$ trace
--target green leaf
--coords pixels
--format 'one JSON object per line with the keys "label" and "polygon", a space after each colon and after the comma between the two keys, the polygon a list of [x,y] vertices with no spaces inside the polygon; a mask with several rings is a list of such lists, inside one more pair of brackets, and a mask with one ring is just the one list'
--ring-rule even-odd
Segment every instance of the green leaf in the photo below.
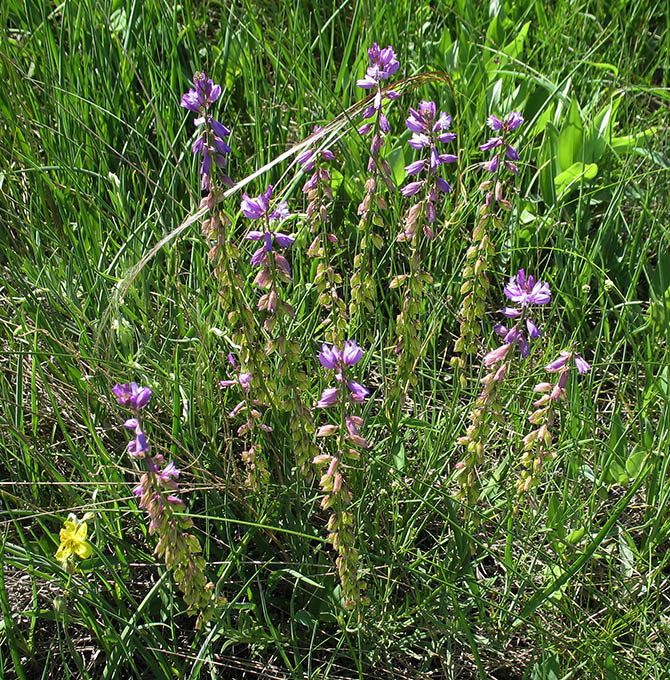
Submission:
{"label": "green leaf", "polygon": [[627,153],[634,151],[636,147],[641,144],[645,145],[657,132],[660,129],[656,126],[632,135],[613,137],[611,141],[611,146],[616,152]]}
{"label": "green leaf", "polygon": [[611,140],[613,130],[616,120],[617,111],[622,100],[622,94],[615,99],[612,99],[607,106],[603,107],[595,117],[590,127],[587,141],[585,145],[584,162],[597,162],[602,156],[607,145]]}
{"label": "green leaf", "polygon": [[636,477],[642,469],[646,460],[647,454],[644,450],[638,450],[632,453],[626,461],[625,467],[627,475],[631,479]]}
{"label": "green leaf", "polygon": [[502,50],[510,59],[516,59],[522,55],[525,41],[531,22],[527,21],[517,33],[514,39],[506,45]]}
{"label": "green leaf", "polygon": [[495,16],[491,21],[486,32],[486,44],[499,48],[502,48],[505,38],[505,32],[500,19],[499,16]]}
{"label": "green leaf", "polygon": [[595,178],[598,172],[598,168],[597,164],[593,163],[586,165],[580,162],[576,162],[566,170],[555,177],[554,181],[556,194],[559,198],[563,197],[574,188],[576,188],[578,183]]}
{"label": "green leaf", "polygon": [[540,154],[540,161],[541,165],[540,174],[540,188],[543,200],[548,205],[554,205],[556,201],[556,195],[554,179],[558,172],[557,167],[558,163],[557,158],[558,140],[559,136],[558,129],[549,121],[546,125],[545,132]]}
{"label": "green leaf", "polygon": [[405,169],[406,162],[403,148],[401,146],[392,150],[387,157],[391,170],[393,182],[398,186],[403,184],[407,176]]}
{"label": "green leaf", "polygon": [[569,111],[559,138],[558,151],[558,160],[560,171],[563,171],[569,168],[577,161],[583,161],[584,131],[577,101],[574,97],[570,105]]}

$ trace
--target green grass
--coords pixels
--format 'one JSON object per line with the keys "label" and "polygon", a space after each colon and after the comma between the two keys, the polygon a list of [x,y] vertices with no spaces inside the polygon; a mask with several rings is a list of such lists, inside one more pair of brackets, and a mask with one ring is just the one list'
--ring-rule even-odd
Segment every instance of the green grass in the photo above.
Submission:
{"label": "green grass", "polygon": [[[239,677],[320,678],[665,678],[670,660],[670,368],[670,134],[670,8],[655,0],[491,3],[357,2],[290,3],[118,1],[50,3],[8,0],[0,3],[0,455],[2,501],[0,676],[11,678]],[[168,241],[138,270],[136,264],[199,207],[198,169],[190,151],[194,124],[178,103],[195,70],[203,69],[225,88],[215,112],[232,129],[230,175],[240,181],[362,98],[354,80],[363,75],[370,43],[393,44],[401,64],[398,77],[436,70],[449,74],[451,87],[437,80],[409,89],[388,109],[392,129],[387,148],[395,170],[411,160],[404,123],[408,108],[426,96],[453,115],[459,149],[459,191],[444,214],[426,265],[436,278],[423,303],[426,348],[412,405],[395,422],[382,394],[393,373],[393,326],[400,298],[386,290],[369,324],[377,330],[358,372],[375,393],[364,409],[371,448],[353,479],[357,541],[371,602],[360,620],[341,609],[318,485],[296,476],[286,414],[271,413],[270,487],[261,499],[243,489],[235,424],[226,417],[235,401],[215,386],[226,375],[226,317],[198,223]],[[524,266],[552,285],[552,305],[542,313],[544,334],[506,392],[508,420],[492,441],[481,471],[482,500],[469,514],[454,500],[452,478],[476,383],[461,391],[448,364],[458,329],[462,264],[477,210],[486,115],[521,109],[519,197],[498,244],[482,352],[491,348],[506,278]],[[219,619],[196,632],[171,577],[152,555],[155,542],[131,492],[139,472],[125,452],[124,414],[110,394],[115,381],[148,383],[154,391],[146,422],[152,445],[184,469],[181,485],[218,593],[228,599]],[[542,367],[573,341],[594,367],[586,378],[572,382],[555,449],[559,454],[532,497],[515,510],[514,486],[533,385],[545,376]],[[295,275],[291,301],[299,311],[289,333],[301,345],[314,403],[326,383],[315,356],[324,336],[314,302],[308,233],[300,233],[290,255]],[[353,121],[340,142],[334,221],[342,242],[341,269],[350,272],[367,151]],[[96,513],[88,532],[95,551],[70,578],[54,558],[60,527],[70,511]],[[302,210],[301,179],[289,163],[280,163],[244,188],[252,196],[277,183],[296,212]],[[405,267],[394,225],[375,265],[380,287]],[[597,163],[597,175],[568,185],[559,175],[575,162]],[[240,238],[239,192],[225,204]],[[251,280],[245,242],[239,272]],[[405,206],[399,195],[391,198],[391,215]]]}

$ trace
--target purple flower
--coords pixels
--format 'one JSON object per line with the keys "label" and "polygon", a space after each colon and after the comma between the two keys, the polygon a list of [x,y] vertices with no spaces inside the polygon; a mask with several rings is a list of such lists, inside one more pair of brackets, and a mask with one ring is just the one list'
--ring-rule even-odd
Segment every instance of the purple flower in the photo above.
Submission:
{"label": "purple flower", "polygon": [[162,482],[168,486],[173,489],[177,487],[175,480],[180,476],[180,471],[176,468],[175,463],[172,461],[166,465],[160,473],[160,478]]}
{"label": "purple flower", "polygon": [[[519,161],[519,155],[515,147],[508,143],[507,139],[508,135],[519,127],[524,120],[520,113],[516,112],[510,112],[503,121],[492,114],[487,118],[487,125],[495,132],[501,133],[499,135],[488,139],[484,144],[480,145],[480,151],[486,151],[503,146],[505,147],[506,165],[507,170],[514,173],[518,172],[518,167],[511,161]],[[485,163],[485,169],[493,174],[497,171],[501,158],[499,150],[490,161]]]}
{"label": "purple flower", "polygon": [[131,382],[129,386],[125,384],[115,384],[112,390],[121,406],[129,407],[135,410],[139,410],[145,407],[149,401],[151,396],[151,390],[147,387],[139,387],[136,382]]}
{"label": "purple flower", "polygon": [[316,406],[318,408],[328,408],[334,405],[337,401],[338,393],[340,388],[328,388],[323,390],[321,397],[319,401]]}
{"label": "purple flower", "polygon": [[352,400],[358,403],[363,402],[369,395],[369,391],[364,387],[360,384],[354,381],[347,381],[347,385],[350,391]]}
{"label": "purple flower", "polygon": [[546,366],[545,365],[545,370],[549,372],[557,372],[566,367],[570,359],[574,357],[574,365],[580,375],[588,373],[591,367],[582,357],[573,352],[567,351],[561,351],[559,357]]}
{"label": "purple flower", "polygon": [[[345,342],[341,350],[335,345],[329,346],[323,343],[321,351],[318,355],[319,361],[324,368],[337,371],[335,377],[338,383],[346,382],[352,401],[357,402],[363,402],[369,395],[369,391],[357,382],[344,379],[344,374],[347,368],[357,364],[363,356],[363,351],[354,340]],[[318,408],[326,408],[336,403],[339,388],[330,388],[323,391],[321,398],[317,405]]]}
{"label": "purple flower", "polygon": [[556,372],[562,369],[573,354],[571,352],[561,351],[559,357],[545,367],[545,370],[551,373]]}
{"label": "purple flower", "polygon": [[324,343],[322,346],[322,350],[318,355],[320,363],[327,369],[334,370],[341,360],[341,354],[338,348],[334,344],[331,349]]}
{"label": "purple flower", "polygon": [[[548,284],[541,281],[535,281],[532,275],[526,277],[524,269],[520,269],[517,275],[510,278],[509,283],[505,286],[504,291],[505,295],[513,302],[518,304],[523,308],[531,304],[545,305],[550,301],[551,294]],[[511,316],[510,312],[518,312],[513,308],[506,308],[507,311],[506,316]]]}
{"label": "purple flower", "polygon": [[273,240],[280,248],[289,248],[294,242],[296,239],[282,232],[276,232],[269,230],[264,232],[255,230],[251,230],[247,234],[245,238],[249,240],[256,241],[264,240],[263,249],[266,252],[273,252]]}
{"label": "purple flower", "polygon": [[136,431],[136,437],[128,443],[128,452],[131,457],[138,458],[144,458],[145,454],[149,452],[149,445],[145,433],[138,427]]}
{"label": "purple flower", "polygon": [[255,220],[268,216],[268,212],[271,196],[272,198],[273,185],[269,185],[267,191],[254,198],[250,198],[246,193],[243,193],[241,205],[241,209],[246,218]]}
{"label": "purple flower", "polygon": [[[427,158],[415,161],[404,168],[409,176],[415,175],[428,168],[430,177],[435,179],[430,184],[431,192],[435,186],[440,192],[448,193],[453,189],[446,180],[436,176],[437,169],[443,164],[457,162],[458,157],[452,154],[440,153],[436,144],[453,141],[457,136],[453,133],[445,131],[451,127],[452,117],[442,111],[437,118],[437,108],[435,102],[424,100],[419,103],[417,110],[411,107],[405,126],[413,133],[408,143],[412,147],[418,150],[428,149]],[[417,194],[424,185],[426,181],[412,181],[400,190],[404,196],[411,196]],[[429,198],[426,208],[426,216],[432,216],[435,212],[435,206],[431,204],[437,196]]]}
{"label": "purple flower", "polygon": [[342,361],[344,365],[349,366],[357,364],[363,356],[363,350],[357,346],[356,342],[352,340],[353,341],[345,341],[342,353]]}
{"label": "purple flower", "polygon": [[[277,204],[274,210],[270,213],[270,201],[272,197],[273,189],[273,185],[269,185],[265,193],[253,198],[244,193],[241,202],[241,209],[245,217],[254,220],[266,218],[271,222],[278,221],[282,221],[290,215],[287,202],[283,201]],[[260,240],[253,237],[251,240]],[[259,232],[250,232],[253,233],[261,233]]]}
{"label": "purple flower", "polygon": [[221,86],[215,83],[202,72],[195,72],[193,79],[195,88],[190,90],[182,96],[181,102],[181,106],[190,110],[196,113],[200,113],[207,108],[218,99],[221,93]]}
{"label": "purple flower", "polygon": [[582,357],[578,355],[574,355],[575,366],[580,374],[584,374],[588,373],[591,367]]}
{"label": "purple flower", "polygon": [[424,180],[419,181],[411,182],[402,188],[401,192],[403,196],[411,196],[417,194],[421,189],[425,182]]}
{"label": "purple flower", "polygon": [[[377,43],[374,43],[372,47],[368,49],[370,64],[367,69],[365,78],[357,80],[356,85],[364,89],[370,89],[378,85],[381,81],[386,79],[393,75],[398,71],[399,63],[391,46],[381,49]],[[381,102],[375,108],[381,108]]]}

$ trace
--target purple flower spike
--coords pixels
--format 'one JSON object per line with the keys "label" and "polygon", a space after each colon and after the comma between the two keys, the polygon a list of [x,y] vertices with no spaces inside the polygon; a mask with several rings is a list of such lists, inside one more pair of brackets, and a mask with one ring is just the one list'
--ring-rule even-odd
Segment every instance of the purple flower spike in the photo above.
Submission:
{"label": "purple flower spike", "polygon": [[386,79],[393,75],[398,71],[399,63],[391,46],[381,49],[377,43],[374,43],[372,47],[368,49],[370,64],[367,69],[365,78],[357,80],[357,86],[366,89],[370,89],[378,85],[381,81]]}
{"label": "purple flower spike", "polygon": [[[514,162],[520,160],[519,155],[515,147],[509,144],[507,140],[509,134],[518,128],[524,120],[519,112],[510,112],[502,122],[497,116],[491,114],[487,119],[487,124],[493,131],[498,133],[497,136],[489,138],[484,144],[480,145],[480,151],[486,151],[503,146],[505,147],[505,155],[508,160],[505,161],[504,166],[507,171],[514,173],[518,173],[518,168]],[[500,165],[502,159],[500,150],[488,161],[484,165],[485,169],[492,173],[496,173]],[[501,201],[498,197],[496,200]]]}
{"label": "purple flower spike", "polygon": [[451,126],[452,117],[442,111],[437,118],[437,108],[435,102],[423,100],[416,109],[410,107],[406,127],[413,133],[408,143],[413,148],[419,150],[427,149],[427,157],[413,162],[405,168],[408,175],[413,176],[428,168],[428,180],[416,181],[411,182],[401,189],[401,193],[407,197],[417,195],[425,185],[429,190],[429,195],[426,200],[425,212],[428,222],[433,222],[436,218],[435,202],[437,198],[436,190],[446,193],[452,192],[452,188],[446,180],[437,176],[438,168],[443,164],[457,162],[459,156],[438,152],[438,143],[446,143],[452,141],[456,138],[456,134],[444,132]]}

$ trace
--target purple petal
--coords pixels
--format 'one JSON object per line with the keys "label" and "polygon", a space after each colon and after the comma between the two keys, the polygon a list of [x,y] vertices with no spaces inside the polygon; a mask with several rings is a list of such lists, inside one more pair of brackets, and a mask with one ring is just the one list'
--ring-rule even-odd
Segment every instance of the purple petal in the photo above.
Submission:
{"label": "purple petal", "polygon": [[412,176],[419,173],[425,168],[426,162],[425,160],[418,160],[413,162],[406,166],[405,165],[405,170],[408,175]]}
{"label": "purple petal", "polygon": [[523,123],[524,119],[520,113],[514,111],[509,113],[505,120],[505,127],[510,131],[514,131]]}
{"label": "purple petal", "polygon": [[526,325],[530,339],[537,339],[541,334],[537,326],[531,319],[526,319]]}
{"label": "purple petal", "polygon": [[273,235],[275,236],[275,240],[280,247],[284,248],[288,248],[295,242],[295,238],[281,232],[277,232]]}
{"label": "purple petal", "polygon": [[230,130],[225,126],[218,121],[211,117],[210,116],[209,121],[210,125],[215,135],[221,138],[228,136],[231,134]]}
{"label": "purple petal", "polygon": [[363,402],[369,395],[369,391],[364,387],[358,383],[354,381],[347,381],[347,385],[350,391],[352,400],[358,403]]}
{"label": "purple petal", "polygon": [[486,123],[492,130],[497,131],[501,130],[504,124],[495,115],[491,114],[487,119]]}
{"label": "purple petal", "polygon": [[449,132],[441,134],[437,137],[438,141],[442,143],[448,143],[454,141],[457,137],[458,136],[454,133]]}
{"label": "purple petal", "polygon": [[519,155],[515,147],[514,147],[510,145],[506,145],[506,157],[513,161],[518,161],[519,159]]}
{"label": "purple petal", "polygon": [[322,344],[322,351],[318,355],[319,360],[322,365],[326,368],[332,370],[336,368],[339,355],[335,346],[331,350],[326,344]]}
{"label": "purple petal", "polygon": [[357,346],[355,341],[345,341],[342,353],[342,360],[345,365],[351,366],[357,364],[363,356],[363,350]]}
{"label": "purple petal", "polygon": [[421,189],[424,183],[424,180],[419,181],[411,182],[402,188],[401,187],[401,192],[403,196],[411,196],[417,194]]}
{"label": "purple petal", "polygon": [[493,137],[479,147],[481,151],[486,151],[497,147],[502,144],[502,139],[499,137]]}
{"label": "purple petal", "polygon": [[415,133],[408,142],[410,146],[416,149],[421,149],[427,146],[430,146],[430,140],[428,136],[422,133]]}
{"label": "purple petal", "polygon": [[588,373],[591,367],[581,356],[575,355],[574,359],[576,368],[580,374],[584,374]]}
{"label": "purple petal", "polygon": [[321,397],[319,401],[316,406],[316,408],[327,408],[332,406],[336,403],[338,395],[339,389],[337,388],[328,388],[323,390]]}
{"label": "purple petal", "polygon": [[566,351],[562,351],[557,359],[556,359],[545,367],[545,370],[549,372],[556,372],[563,368],[572,354]]}
{"label": "purple petal", "polygon": [[449,193],[453,191],[453,189],[449,183],[441,177],[437,177],[435,181],[436,186],[438,190],[443,191],[441,192]]}
{"label": "purple petal", "polygon": [[254,252],[251,258],[250,262],[252,266],[257,266],[263,263],[266,259],[266,253],[265,248],[261,247]]}

